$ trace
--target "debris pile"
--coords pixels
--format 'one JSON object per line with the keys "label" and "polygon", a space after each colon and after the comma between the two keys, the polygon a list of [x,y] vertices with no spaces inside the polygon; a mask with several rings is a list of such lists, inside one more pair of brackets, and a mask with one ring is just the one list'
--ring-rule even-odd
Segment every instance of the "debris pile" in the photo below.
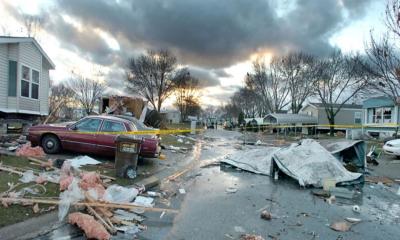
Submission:
{"label": "debris pile", "polygon": [[[352,183],[358,181],[362,181],[362,173],[355,172],[352,172],[345,168],[345,164],[348,165],[352,164],[360,172],[362,172],[364,168],[363,156],[360,150],[363,143],[359,141],[352,143],[346,143],[334,146],[329,146],[332,152],[314,140],[310,139],[304,139],[298,143],[294,143],[289,146],[285,147],[250,148],[228,156],[219,162],[228,164],[244,170],[263,175],[272,176],[278,180],[280,171],[288,176],[297,180],[300,186],[307,186],[322,187],[325,179],[332,179],[335,183]],[[346,154],[347,151],[358,152],[349,159]],[[339,159],[343,159],[342,163]]]}
{"label": "debris pile", "polygon": [[[115,178],[105,176],[95,172],[85,172],[74,166],[81,165],[83,160],[85,165],[96,160],[86,157],[80,157],[81,161],[76,161],[80,164],[74,164],[74,159],[65,161],[60,169],[51,166],[48,171],[39,172],[30,170],[21,171],[11,167],[5,167],[9,172],[21,175],[20,181],[24,183],[35,182],[33,187],[25,188],[17,192],[13,191],[14,186],[10,186],[10,190],[2,194],[0,200],[5,208],[11,204],[33,205],[34,212],[41,211],[39,204],[58,205],[58,212],[59,220],[62,221],[67,217],[68,222],[76,225],[83,230],[87,238],[100,239],[109,239],[118,232],[128,233],[133,235],[147,228],[140,223],[146,218],[138,213],[149,211],[158,212],[163,215],[166,213],[176,213],[176,210],[154,207],[155,203],[154,198],[145,193],[145,189],[138,187],[125,187],[114,184],[112,185],[107,184],[105,180],[110,180]],[[29,198],[25,196],[26,192],[34,195],[46,193],[46,189],[42,184],[50,181],[59,184],[61,192],[58,199],[42,197],[39,198],[35,197]],[[51,163],[36,159],[36,163],[42,162],[45,165]],[[159,192],[153,196],[162,196]]]}

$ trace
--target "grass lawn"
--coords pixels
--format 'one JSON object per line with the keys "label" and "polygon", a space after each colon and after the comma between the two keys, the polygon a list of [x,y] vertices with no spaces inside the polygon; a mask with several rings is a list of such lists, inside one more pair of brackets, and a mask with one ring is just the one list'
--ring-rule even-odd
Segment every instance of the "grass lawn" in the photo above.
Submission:
{"label": "grass lawn", "polygon": [[[8,207],[0,206],[0,227],[23,221],[29,218],[35,217],[40,215],[42,213],[33,213],[33,206],[24,206],[17,204],[15,205],[11,205]],[[20,177],[19,175],[6,172],[0,170],[0,191],[1,193],[9,189],[8,183],[15,184],[22,183],[12,191],[17,192],[21,190],[26,187],[31,187],[37,184],[33,183],[23,183],[19,182]],[[28,159],[20,157],[8,156],[0,155],[0,161],[5,165],[23,168],[27,169],[31,169],[34,171],[40,171],[40,167],[29,163]],[[59,197],[59,185],[52,183],[47,183],[44,187],[46,188],[46,192],[42,194],[34,195],[27,193],[26,192],[25,197],[42,197],[46,198],[51,197]],[[40,204],[39,207],[41,209],[47,209],[49,205]],[[42,188],[37,187],[38,190]]]}

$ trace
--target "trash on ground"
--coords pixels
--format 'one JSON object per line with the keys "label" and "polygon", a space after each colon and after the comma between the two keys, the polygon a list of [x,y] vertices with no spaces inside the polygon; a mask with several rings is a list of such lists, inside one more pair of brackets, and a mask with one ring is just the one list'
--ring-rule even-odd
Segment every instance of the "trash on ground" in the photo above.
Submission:
{"label": "trash on ground", "polygon": [[135,198],[135,201],[133,203],[140,206],[149,207],[153,207],[154,203],[153,204],[154,200],[154,199],[150,197],[138,196]]}
{"label": "trash on ground", "polygon": [[361,211],[361,210],[360,206],[356,205],[355,204],[352,208],[353,212],[358,213],[362,212]]}
{"label": "trash on ground", "polygon": [[355,197],[355,192],[346,188],[340,187],[334,187],[330,189],[330,194],[335,196],[338,197],[342,198],[351,199]]}
{"label": "trash on ground", "polygon": [[16,156],[29,157],[34,157],[41,158],[45,156],[45,154],[43,150],[40,146],[35,147],[31,147],[31,145],[30,143],[26,143],[16,150]]}
{"label": "trash on ground", "polygon": [[88,156],[79,156],[71,159],[66,160],[71,163],[70,164],[71,166],[78,169],[79,168],[82,166],[89,165],[95,165],[100,164],[102,163]]}
{"label": "trash on ground", "polygon": [[311,185],[315,187],[323,187],[323,180],[328,178],[333,179],[338,183],[348,182],[349,183],[359,179],[363,174],[350,172],[344,168],[341,162],[334,157],[331,153],[314,140],[310,139],[305,139],[298,143],[292,144],[288,147],[282,148],[274,153],[272,159],[273,163],[272,171],[274,172],[278,170],[297,180],[300,186],[307,186]]}
{"label": "trash on ground", "polygon": [[234,226],[234,231],[240,233],[242,233],[246,232],[244,228],[240,226]]}
{"label": "trash on ground", "polygon": [[336,201],[336,197],[332,195],[330,197],[326,199],[326,201],[328,204],[332,204]]}
{"label": "trash on ground", "polygon": [[264,240],[264,238],[263,237],[259,235],[249,234],[243,234],[245,235],[241,235],[240,240]]}
{"label": "trash on ground", "polygon": [[395,183],[394,182],[393,180],[387,177],[381,176],[373,176],[367,175],[369,176],[365,176],[365,181],[368,182],[377,184],[379,183],[383,183],[383,184],[391,186],[391,185]]}
{"label": "trash on ground", "polygon": [[19,180],[24,183],[34,182],[35,181],[37,177],[33,172],[32,170],[27,170],[27,171],[23,173],[23,175]]}
{"label": "trash on ground", "polygon": [[111,185],[105,190],[104,199],[104,200],[112,202],[124,203],[128,203],[133,201],[138,194],[140,192],[135,188],[130,188],[124,187],[117,185]]}
{"label": "trash on ground", "polygon": [[354,218],[349,217],[345,218],[345,220],[351,223],[360,223],[362,220],[358,218]]}
{"label": "trash on ground", "polygon": [[331,224],[330,223],[330,228],[336,231],[342,232],[346,232],[350,230],[352,225],[351,223],[346,222],[342,221],[344,222],[335,222]]}
{"label": "trash on ground", "polygon": [[178,137],[177,142],[182,143],[184,142],[183,139],[179,138]]}
{"label": "trash on ground", "polygon": [[263,210],[260,215],[261,218],[265,220],[269,220],[268,221],[272,219],[272,217],[271,213],[266,210]]}
{"label": "trash on ground", "polygon": [[120,209],[118,209],[114,211],[114,217],[119,218],[117,219],[131,221],[133,220],[138,222],[142,222],[145,218],[142,216],[133,212],[128,211]]}
{"label": "trash on ground", "polygon": [[235,193],[239,190],[237,188],[229,187],[228,188],[227,187],[225,191],[228,193]]}
{"label": "trash on ground", "polygon": [[185,189],[181,188],[179,190],[180,195],[181,194],[186,194],[186,193]]}

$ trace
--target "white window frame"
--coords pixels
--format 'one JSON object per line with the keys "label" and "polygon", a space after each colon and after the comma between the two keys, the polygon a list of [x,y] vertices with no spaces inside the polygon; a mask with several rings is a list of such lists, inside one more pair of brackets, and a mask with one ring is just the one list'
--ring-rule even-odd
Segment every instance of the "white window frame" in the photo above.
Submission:
{"label": "white window frame", "polygon": [[[354,123],[356,124],[362,124],[362,112],[354,112]],[[356,122],[356,119],[358,119],[361,121],[358,123]]]}
{"label": "white window frame", "polygon": [[[372,115],[371,119],[371,123],[376,124],[380,124],[391,123],[393,120],[394,108],[392,107],[377,107],[375,108],[370,108],[371,110],[371,115]],[[385,115],[384,113],[386,108],[390,108],[391,110],[390,119],[389,121],[385,121]],[[377,120],[379,116],[380,121],[378,122]],[[380,114],[376,114],[379,110],[380,112]],[[375,112],[375,115],[374,113]],[[369,116],[368,117],[369,119]]]}
{"label": "white window frame", "polygon": [[[19,96],[22,98],[24,98],[32,100],[39,101],[40,97],[40,85],[41,81],[40,76],[41,78],[41,72],[38,70],[34,68],[32,68],[22,64],[21,67],[21,72],[20,87]],[[28,97],[24,96],[22,96],[22,81],[28,82],[29,84],[29,90],[28,88],[29,95]],[[34,84],[38,86],[38,98],[32,98],[32,85]],[[23,67],[28,68],[29,72],[29,80],[23,78]],[[33,79],[33,71],[34,71],[38,72],[39,76],[38,77],[38,83],[34,82]]]}

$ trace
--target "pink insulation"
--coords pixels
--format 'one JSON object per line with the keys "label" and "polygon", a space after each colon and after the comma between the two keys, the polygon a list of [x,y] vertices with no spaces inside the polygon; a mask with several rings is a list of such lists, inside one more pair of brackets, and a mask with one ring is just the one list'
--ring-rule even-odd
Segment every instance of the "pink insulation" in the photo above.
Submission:
{"label": "pink insulation", "polygon": [[42,184],[48,181],[47,180],[46,178],[42,176],[38,176],[35,181],[36,181],[37,184]]}
{"label": "pink insulation", "polygon": [[106,240],[110,239],[110,235],[104,227],[104,226],[95,220],[92,216],[78,212],[73,213],[69,214],[68,218],[68,222],[71,224],[75,224],[84,231],[87,238],[90,239]]}
{"label": "pink insulation", "polygon": [[71,167],[69,163],[65,161],[61,168],[60,175],[60,181],[59,183],[61,192],[62,191],[68,189],[69,186],[72,182],[74,177],[71,171]]}
{"label": "pink insulation", "polygon": [[94,189],[97,193],[100,198],[104,195],[105,191],[105,189],[100,178],[99,174],[98,174],[95,172],[87,172],[81,174],[81,180],[79,184],[80,187],[84,190]]}
{"label": "pink insulation", "polygon": [[61,192],[62,191],[68,189],[69,186],[72,182],[74,178],[73,176],[63,176],[65,177],[60,177],[60,181],[59,183]]}
{"label": "pink insulation", "polygon": [[32,144],[28,143],[21,146],[21,147],[16,150],[16,156],[30,157],[34,157],[41,158],[45,156],[45,154],[43,150],[40,146],[35,147],[31,147],[31,145]]}

